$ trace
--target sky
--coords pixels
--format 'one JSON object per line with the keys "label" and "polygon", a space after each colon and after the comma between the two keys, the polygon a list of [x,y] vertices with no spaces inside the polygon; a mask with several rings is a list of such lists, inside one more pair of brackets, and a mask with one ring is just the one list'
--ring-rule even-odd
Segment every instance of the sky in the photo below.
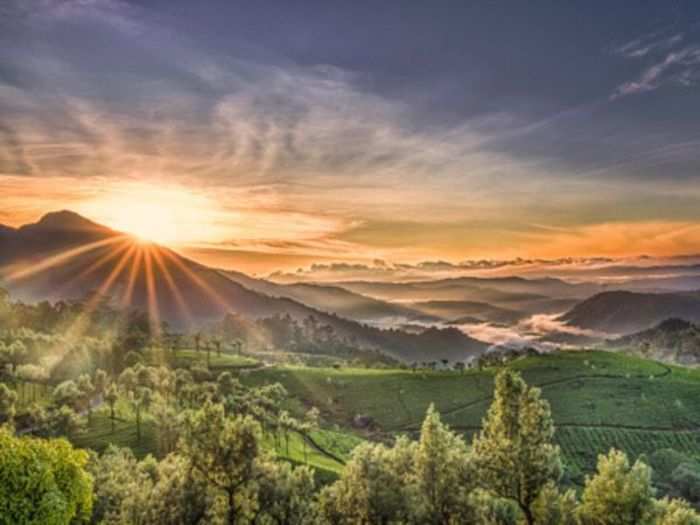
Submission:
{"label": "sky", "polygon": [[662,256],[700,253],[700,5],[695,2],[619,2],[309,1],[239,1],[5,0],[0,7],[0,221],[13,227],[35,220],[50,210],[71,209],[101,223],[173,246],[204,262],[261,274],[331,264],[416,264],[426,260],[458,264],[483,259]]}

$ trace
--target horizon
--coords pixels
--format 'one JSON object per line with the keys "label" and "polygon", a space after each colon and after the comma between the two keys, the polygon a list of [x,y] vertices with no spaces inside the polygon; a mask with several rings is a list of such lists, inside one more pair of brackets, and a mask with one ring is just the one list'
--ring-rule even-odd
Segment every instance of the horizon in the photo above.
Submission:
{"label": "horizon", "polygon": [[70,209],[109,227],[173,247],[203,263],[259,274],[337,263],[372,265],[376,261],[416,265],[423,261],[449,261],[582,258],[674,257],[700,252],[698,122],[693,115],[700,102],[700,8],[691,2],[653,6],[586,4],[546,7],[440,3],[430,7],[399,3],[336,5],[312,1],[296,7],[267,2],[244,8],[236,3],[153,2],[146,6],[127,1],[55,2],[13,0],[0,11],[0,116],[0,189],[4,203],[0,223],[17,225],[35,220],[49,209]]}
{"label": "horizon", "polygon": [[[256,272],[227,261],[230,266],[217,264],[200,255],[196,250],[174,246],[141,236],[134,232],[119,229],[69,209],[57,209],[42,213],[37,218],[24,223],[0,225],[17,230],[44,222],[47,218],[68,215],[109,230],[132,237],[137,242],[170,248],[199,263],[224,270],[239,271],[255,277],[268,278],[282,282],[332,282],[345,280],[358,281],[425,281],[464,277],[485,278],[505,278],[509,277],[532,278],[552,277],[576,281],[576,274],[597,270],[603,272],[611,268],[628,267],[642,270],[663,267],[682,269],[700,263],[700,253],[694,254],[690,253],[664,257],[654,257],[647,254],[632,254],[625,257],[582,257],[570,256],[553,259],[541,258],[489,259],[469,259],[452,261],[423,259],[415,262],[376,260],[353,264],[343,260],[330,260],[326,262],[315,262],[306,266],[300,265],[283,268],[276,267],[267,272]],[[617,279],[622,282],[630,277],[626,275],[617,275]]]}

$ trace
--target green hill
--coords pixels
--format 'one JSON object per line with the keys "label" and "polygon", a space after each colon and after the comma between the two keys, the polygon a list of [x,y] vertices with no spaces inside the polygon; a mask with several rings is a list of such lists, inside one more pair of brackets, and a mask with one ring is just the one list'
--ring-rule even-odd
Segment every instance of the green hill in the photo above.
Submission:
{"label": "green hill", "polygon": [[[672,448],[689,455],[700,454],[700,411],[696,398],[700,391],[700,370],[686,369],[610,352],[592,351],[569,351],[518,359],[510,365],[519,370],[528,383],[539,386],[550,403],[557,428],[556,438],[561,446],[569,469],[576,475],[593,469],[597,455],[615,447],[624,450],[634,457],[652,453],[661,448]],[[447,372],[398,370],[320,369],[286,367],[255,370],[246,375],[244,380],[252,384],[279,382],[304,403],[318,406],[327,420],[334,421],[342,428],[350,429],[361,421],[365,432],[375,438],[387,437],[391,434],[416,431],[430,403],[434,403],[446,422],[469,437],[478,430],[486,410],[491,402],[493,379],[496,369]]]}

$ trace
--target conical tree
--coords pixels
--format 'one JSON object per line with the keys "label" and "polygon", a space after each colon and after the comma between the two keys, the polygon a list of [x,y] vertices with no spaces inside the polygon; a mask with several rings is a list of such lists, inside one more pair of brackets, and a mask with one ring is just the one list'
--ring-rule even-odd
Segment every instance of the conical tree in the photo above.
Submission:
{"label": "conical tree", "polygon": [[533,506],[539,494],[548,483],[558,481],[562,471],[559,448],[552,443],[554,429],[549,404],[540,397],[540,390],[527,385],[519,374],[506,368],[497,375],[495,383],[495,398],[484,420],[481,432],[474,438],[473,447],[474,465],[478,473],[476,477],[483,488],[495,496],[515,502],[529,525],[535,524]]}

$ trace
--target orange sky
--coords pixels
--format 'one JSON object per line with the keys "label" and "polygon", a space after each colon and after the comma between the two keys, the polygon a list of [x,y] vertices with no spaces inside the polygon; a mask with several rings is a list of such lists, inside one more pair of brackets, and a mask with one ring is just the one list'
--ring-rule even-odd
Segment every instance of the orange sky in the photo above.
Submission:
{"label": "orange sky", "polygon": [[307,210],[289,208],[274,194],[252,194],[227,188],[193,188],[161,182],[97,180],[83,181],[61,178],[0,177],[4,206],[1,222],[14,226],[34,221],[49,210],[71,209],[101,224],[173,247],[204,263],[254,273],[267,273],[277,270],[292,270],[319,262],[370,262],[376,259],[410,263],[440,259],[454,262],[482,258],[506,259],[520,257],[554,258],[572,256],[606,256],[621,257],[643,254],[663,256],[695,252],[700,243],[700,225],[689,221],[625,221],[563,227],[547,227],[539,225],[514,225],[458,219],[434,221],[428,209],[411,220],[375,220],[328,209],[319,203]]}

